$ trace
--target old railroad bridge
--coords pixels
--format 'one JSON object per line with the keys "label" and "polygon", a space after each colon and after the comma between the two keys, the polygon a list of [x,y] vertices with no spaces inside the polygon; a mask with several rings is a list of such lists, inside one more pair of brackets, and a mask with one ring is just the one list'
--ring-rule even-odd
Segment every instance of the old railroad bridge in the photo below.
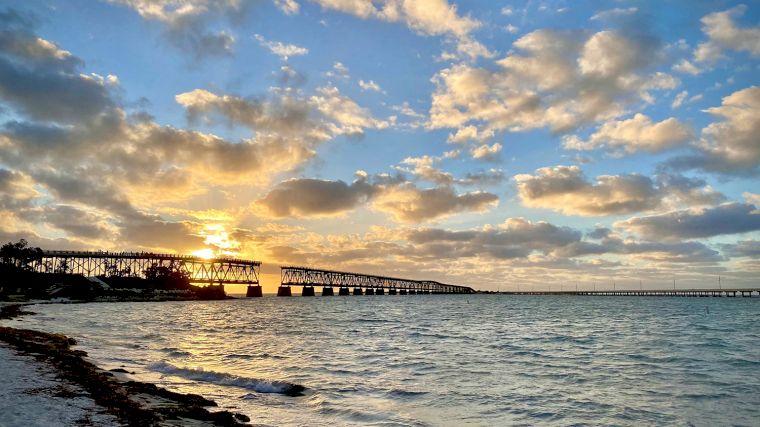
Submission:
{"label": "old railroad bridge", "polygon": [[[62,251],[44,250],[41,255],[27,264],[33,271],[41,273],[56,273],[79,274],[86,277],[107,276],[144,277],[147,270],[152,267],[164,267],[187,274],[191,283],[214,285],[237,284],[247,285],[247,297],[259,297],[263,295],[259,280],[261,262],[228,257],[221,257],[208,259],[195,256],[141,252],[73,251]],[[440,294],[471,294],[477,292],[469,287],[445,284],[434,281],[403,279],[399,278],[302,267],[284,266],[281,270],[281,282],[278,292],[278,296],[292,296],[292,287],[301,287],[301,296],[312,296],[316,294],[315,288],[321,288],[322,296],[333,296],[337,287],[339,295],[377,295]],[[734,297],[738,296],[751,297],[756,294],[760,296],[760,288],[674,289],[664,290],[614,290],[536,291],[498,292],[502,294],[521,295],[629,296]]]}
{"label": "old railroad bridge", "polygon": [[[212,258],[208,259],[195,256],[141,252],[73,251],[56,251],[48,250],[42,252],[42,256],[34,260],[29,264],[33,271],[41,273],[57,273],[78,274],[88,277],[107,276],[145,277],[146,271],[153,267],[165,267],[173,271],[179,271],[187,274],[191,283],[214,285],[237,284],[248,284],[247,297],[259,297],[263,295],[259,280],[261,262],[227,257]],[[338,295],[350,295],[349,288],[353,288],[353,295],[413,294],[474,293],[473,288],[444,284],[433,281],[423,281],[299,267],[281,267],[281,285],[278,290],[278,296],[291,296],[291,286],[301,286],[303,296],[315,296],[314,287],[322,287],[322,296],[334,295],[333,287],[339,287]]]}

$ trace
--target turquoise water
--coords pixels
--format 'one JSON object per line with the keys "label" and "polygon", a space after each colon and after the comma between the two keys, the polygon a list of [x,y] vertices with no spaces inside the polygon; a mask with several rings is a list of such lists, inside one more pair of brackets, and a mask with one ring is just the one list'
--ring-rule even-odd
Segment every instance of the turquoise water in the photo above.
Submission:
{"label": "turquoise water", "polygon": [[[260,425],[584,425],[760,425],[760,298],[699,298],[452,295],[263,298],[213,302],[114,303],[35,306],[37,314],[14,324],[74,336],[97,363],[109,368],[126,365],[138,379],[154,381],[179,391],[200,393],[247,415]],[[288,382],[308,387],[304,396],[287,396]]]}

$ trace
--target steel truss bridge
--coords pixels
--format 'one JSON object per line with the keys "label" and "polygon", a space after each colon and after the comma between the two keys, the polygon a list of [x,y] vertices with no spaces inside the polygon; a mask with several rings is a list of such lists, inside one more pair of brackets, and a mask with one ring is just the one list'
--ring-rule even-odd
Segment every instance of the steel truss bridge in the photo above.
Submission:
{"label": "steel truss bridge", "polygon": [[207,259],[193,256],[139,252],[72,251],[55,251],[45,250],[42,257],[33,261],[30,265],[34,271],[41,273],[55,273],[80,274],[87,277],[100,276],[145,277],[145,271],[152,267],[165,267],[171,270],[188,273],[191,283],[198,283],[219,285],[234,284],[259,285],[260,262],[233,258],[217,258]]}
{"label": "steel truss bridge", "polygon": [[469,287],[445,284],[434,281],[423,281],[337,271],[290,266],[282,266],[281,271],[281,287],[302,286],[306,288],[317,286],[328,288],[337,287],[341,289],[341,294],[347,294],[348,288],[354,288],[354,294],[359,294],[363,287],[367,294],[387,292],[394,295],[398,290],[401,294],[412,293],[458,294],[476,293],[473,289]]}

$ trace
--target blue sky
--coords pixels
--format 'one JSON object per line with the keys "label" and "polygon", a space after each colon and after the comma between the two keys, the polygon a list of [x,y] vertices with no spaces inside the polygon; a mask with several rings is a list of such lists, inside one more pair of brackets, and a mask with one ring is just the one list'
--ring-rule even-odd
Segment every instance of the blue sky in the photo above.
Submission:
{"label": "blue sky", "polygon": [[679,280],[693,286],[707,286],[719,274],[741,286],[755,282],[758,272],[760,137],[760,6],[755,2],[528,1],[506,2],[427,0],[225,0],[3,2],[0,87],[0,210],[7,219],[0,227],[4,240],[24,237],[44,247],[158,250],[239,255],[264,260],[266,274],[274,274],[279,263],[302,264],[456,282],[488,289],[578,281],[588,287],[595,283]]}

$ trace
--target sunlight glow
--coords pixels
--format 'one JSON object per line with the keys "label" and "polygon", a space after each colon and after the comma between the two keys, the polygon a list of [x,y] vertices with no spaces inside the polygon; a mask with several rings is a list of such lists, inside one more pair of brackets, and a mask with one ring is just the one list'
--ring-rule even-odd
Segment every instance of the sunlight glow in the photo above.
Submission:
{"label": "sunlight glow", "polygon": [[198,257],[205,259],[210,259],[215,257],[215,254],[213,250],[209,248],[205,248],[203,249],[197,250],[192,252],[192,255]]}

